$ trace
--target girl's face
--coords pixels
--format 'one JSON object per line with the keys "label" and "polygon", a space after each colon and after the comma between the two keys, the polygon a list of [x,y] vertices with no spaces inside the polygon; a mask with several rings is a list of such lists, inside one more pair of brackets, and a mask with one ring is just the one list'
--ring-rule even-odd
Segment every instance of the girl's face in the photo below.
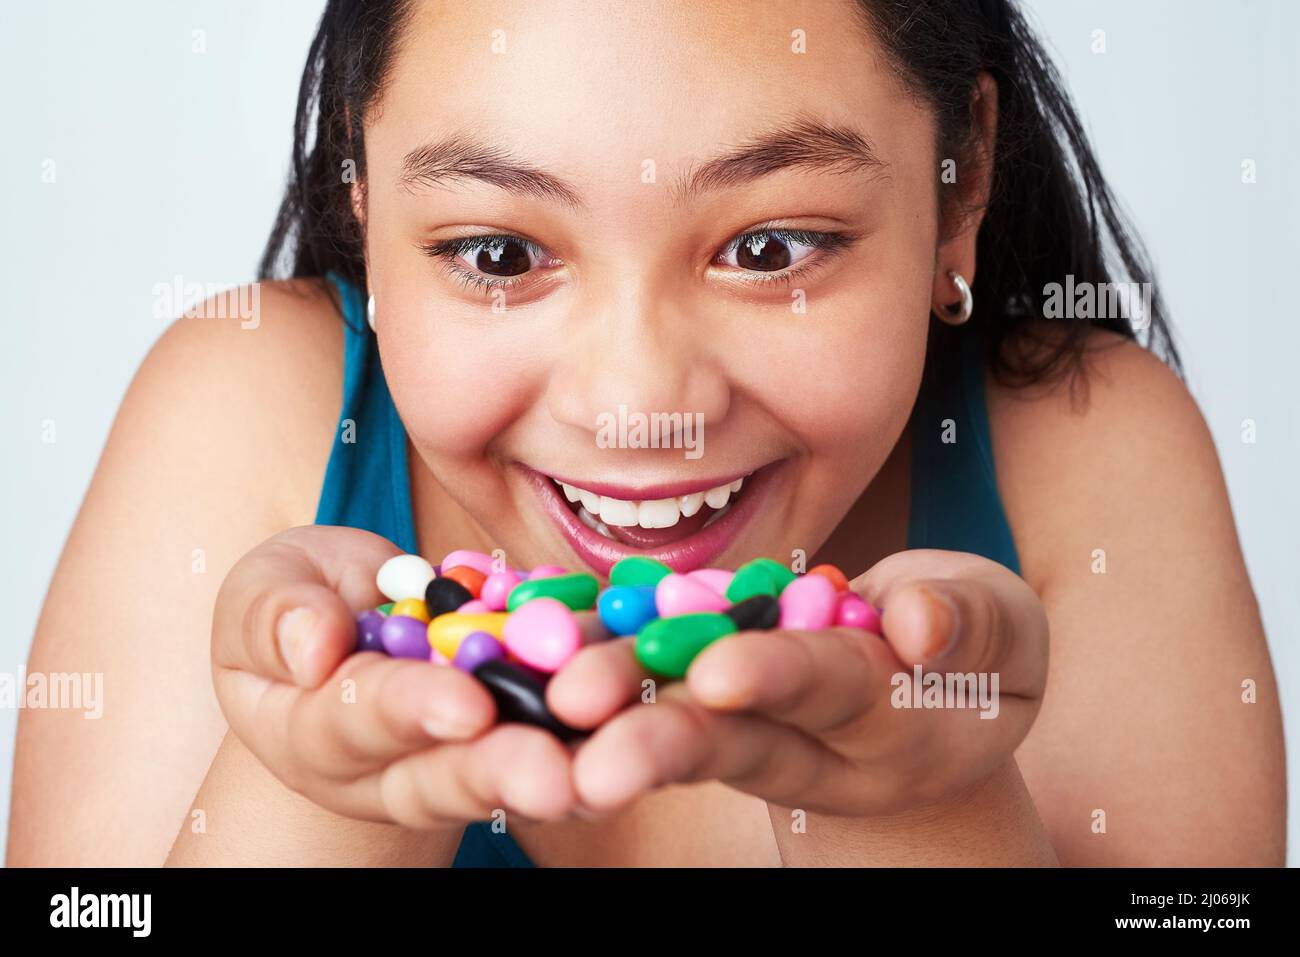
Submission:
{"label": "girl's face", "polygon": [[[440,484],[516,565],[585,562],[602,575],[624,554],[649,554],[681,570],[818,549],[877,472],[902,433],[919,385],[939,249],[935,133],[929,110],[904,92],[851,3],[643,3],[608,6],[551,0],[543,4],[420,4],[401,37],[388,82],[367,119],[363,212],[382,358],[392,395],[417,451]],[[744,476],[739,493],[722,492]]]}

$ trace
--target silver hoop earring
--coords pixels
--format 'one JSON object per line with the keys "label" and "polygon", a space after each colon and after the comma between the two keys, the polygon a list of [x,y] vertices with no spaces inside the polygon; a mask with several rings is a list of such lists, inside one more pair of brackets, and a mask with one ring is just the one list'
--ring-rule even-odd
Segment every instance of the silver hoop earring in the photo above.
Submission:
{"label": "silver hoop earring", "polygon": [[947,274],[962,297],[958,303],[943,306],[940,315],[941,320],[951,325],[961,325],[970,319],[973,311],[973,296],[970,288],[963,276],[953,270]]}
{"label": "silver hoop earring", "polygon": [[375,312],[375,299],[372,293],[369,297],[367,303],[367,321],[372,331],[376,331]]}

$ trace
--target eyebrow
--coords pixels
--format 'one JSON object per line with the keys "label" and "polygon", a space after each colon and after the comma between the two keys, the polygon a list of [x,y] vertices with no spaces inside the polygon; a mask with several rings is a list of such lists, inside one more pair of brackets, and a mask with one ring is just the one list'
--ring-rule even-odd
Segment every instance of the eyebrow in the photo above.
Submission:
{"label": "eyebrow", "polygon": [[[888,169],[867,138],[849,127],[830,125],[814,118],[802,117],[754,136],[710,160],[689,168],[669,185],[674,200],[680,204],[704,192],[736,187],[786,169],[800,168],[833,173],[869,172],[879,175]],[[410,151],[403,162],[398,184],[409,191],[463,179],[476,180],[516,193],[579,208],[585,206],[577,189],[557,176],[512,156],[507,150],[457,134]]]}

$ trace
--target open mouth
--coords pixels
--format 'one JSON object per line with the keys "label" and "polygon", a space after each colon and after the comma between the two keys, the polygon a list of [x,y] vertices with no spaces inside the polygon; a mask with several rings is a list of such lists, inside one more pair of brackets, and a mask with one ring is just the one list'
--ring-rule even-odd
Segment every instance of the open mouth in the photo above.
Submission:
{"label": "open mouth", "polygon": [[679,573],[705,566],[730,545],[746,522],[769,483],[773,464],[749,472],[699,482],[632,488],[601,483],[577,482],[527,469],[546,509],[579,556],[603,576],[616,561],[632,554],[660,559]]}

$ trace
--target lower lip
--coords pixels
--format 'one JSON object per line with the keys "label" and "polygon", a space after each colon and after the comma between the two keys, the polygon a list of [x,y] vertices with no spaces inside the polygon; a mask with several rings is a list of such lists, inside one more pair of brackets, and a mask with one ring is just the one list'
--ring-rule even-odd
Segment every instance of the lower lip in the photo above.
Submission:
{"label": "lower lip", "polygon": [[679,574],[707,566],[728,548],[757,509],[771,484],[776,465],[769,465],[760,469],[747,478],[741,494],[727,513],[705,528],[659,549],[639,549],[608,539],[586,526],[564,500],[552,479],[525,467],[524,473],[536,490],[543,508],[556,524],[576,554],[601,576],[606,577],[614,564],[625,557],[640,556],[659,560]]}

